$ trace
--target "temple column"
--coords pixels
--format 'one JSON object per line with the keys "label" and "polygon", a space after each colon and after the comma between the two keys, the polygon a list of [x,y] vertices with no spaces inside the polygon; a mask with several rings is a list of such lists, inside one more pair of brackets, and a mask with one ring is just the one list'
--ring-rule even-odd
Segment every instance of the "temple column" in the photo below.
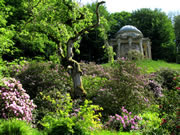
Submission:
{"label": "temple column", "polygon": [[117,58],[120,58],[121,52],[120,54],[121,48],[121,40],[119,38],[117,41],[118,45],[117,52]]}
{"label": "temple column", "polygon": [[149,40],[147,44],[148,50],[147,48],[148,52],[148,58],[151,59],[152,59],[151,50],[151,44]]}
{"label": "temple column", "polygon": [[144,56],[143,47],[142,46],[142,42],[143,42],[141,38],[139,43],[140,49],[140,51],[143,56]]}
{"label": "temple column", "polygon": [[132,38],[130,38],[128,39],[129,45],[129,50],[133,49],[132,48]]}

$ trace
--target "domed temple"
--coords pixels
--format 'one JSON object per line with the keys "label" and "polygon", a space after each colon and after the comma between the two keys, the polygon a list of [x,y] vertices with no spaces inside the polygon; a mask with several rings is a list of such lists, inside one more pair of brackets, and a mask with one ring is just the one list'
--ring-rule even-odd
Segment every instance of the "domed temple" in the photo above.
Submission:
{"label": "domed temple", "polygon": [[142,54],[145,58],[149,58],[150,59],[152,58],[151,53],[151,42],[149,38],[144,38],[142,32],[135,27],[130,25],[125,25],[127,26],[122,27],[117,33],[115,37],[115,39],[111,39],[110,41],[110,45],[116,50],[117,58],[123,57],[127,57],[129,51],[131,50],[135,50]]}

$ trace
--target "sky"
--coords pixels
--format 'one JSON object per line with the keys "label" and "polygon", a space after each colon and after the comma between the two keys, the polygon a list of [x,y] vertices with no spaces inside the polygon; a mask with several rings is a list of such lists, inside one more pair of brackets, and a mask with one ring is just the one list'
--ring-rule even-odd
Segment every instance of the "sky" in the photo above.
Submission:
{"label": "sky", "polygon": [[[171,12],[180,12],[180,0],[103,0],[107,2],[106,3],[107,10],[111,13],[125,11],[131,12],[138,9],[143,8],[150,8],[154,10],[156,8],[161,9],[162,11],[167,13],[167,14]],[[84,4],[90,3],[92,2],[96,2],[97,0],[79,0],[80,1]],[[98,0],[99,1],[101,1],[102,0]]]}

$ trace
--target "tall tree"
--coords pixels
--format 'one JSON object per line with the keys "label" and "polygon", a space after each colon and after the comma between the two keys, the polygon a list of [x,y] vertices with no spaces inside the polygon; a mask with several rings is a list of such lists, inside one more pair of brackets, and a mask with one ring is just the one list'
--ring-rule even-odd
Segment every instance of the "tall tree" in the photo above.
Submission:
{"label": "tall tree", "polygon": [[176,62],[179,63],[180,63],[180,15],[176,16],[174,18],[174,26],[176,38],[176,53],[177,51]]}
{"label": "tall tree", "polygon": [[111,24],[111,28],[109,32],[108,31],[109,35],[109,38],[113,38],[117,32],[120,28],[126,25],[131,25],[132,23],[131,13],[124,11],[120,12],[112,13],[111,16],[112,17]]}
{"label": "tall tree", "polygon": [[155,59],[163,59],[169,61],[174,61],[175,59],[175,47],[174,40],[175,38],[173,26],[170,19],[168,17],[165,13],[157,9],[153,10],[145,8],[133,12],[132,15],[132,19],[133,23],[132,24],[141,30],[145,37],[149,37],[151,39],[152,43],[152,58]]}

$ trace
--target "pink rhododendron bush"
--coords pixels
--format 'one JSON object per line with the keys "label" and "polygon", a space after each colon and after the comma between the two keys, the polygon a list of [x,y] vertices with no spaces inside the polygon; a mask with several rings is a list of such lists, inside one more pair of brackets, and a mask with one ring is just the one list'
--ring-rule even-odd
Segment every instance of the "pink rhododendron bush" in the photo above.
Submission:
{"label": "pink rhododendron bush", "polygon": [[22,87],[22,83],[21,85],[20,82],[13,78],[5,78],[1,80],[3,81],[2,82],[0,86],[0,109],[1,107],[0,113],[0,117],[5,119],[14,118],[14,117],[19,119],[20,120],[24,120],[28,122],[31,122],[32,120],[32,112],[35,108],[36,106],[33,102],[33,100],[30,100],[30,97]]}

